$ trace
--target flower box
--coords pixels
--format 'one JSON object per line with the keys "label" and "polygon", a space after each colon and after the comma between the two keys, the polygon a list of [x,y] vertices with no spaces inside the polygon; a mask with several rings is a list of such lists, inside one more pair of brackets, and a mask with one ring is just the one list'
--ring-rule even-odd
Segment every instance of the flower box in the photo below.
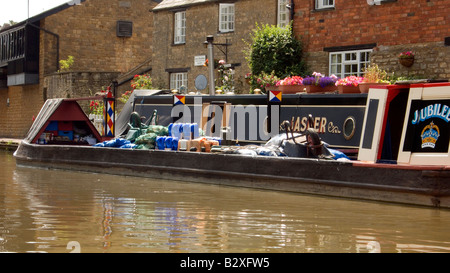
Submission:
{"label": "flower box", "polygon": [[336,87],[338,87],[338,90],[339,94],[352,93],[360,93],[360,89],[359,86],[349,85],[351,86],[340,85]]}
{"label": "flower box", "polygon": [[337,90],[337,87],[334,85],[325,86],[323,87],[315,85],[305,85],[306,91],[308,93],[320,93],[333,92]]}
{"label": "flower box", "polygon": [[375,86],[380,86],[387,85],[387,83],[376,83],[372,82],[374,83],[361,83],[359,84],[359,88],[361,93],[368,93],[368,92],[370,88],[370,87]]}
{"label": "flower box", "polygon": [[266,91],[278,91],[280,90],[279,87],[280,86],[270,85],[266,87],[265,86]]}
{"label": "flower box", "polygon": [[283,94],[293,94],[301,92],[306,92],[304,91],[305,87],[304,85],[282,85],[278,86],[278,88],[279,91],[282,91]]}

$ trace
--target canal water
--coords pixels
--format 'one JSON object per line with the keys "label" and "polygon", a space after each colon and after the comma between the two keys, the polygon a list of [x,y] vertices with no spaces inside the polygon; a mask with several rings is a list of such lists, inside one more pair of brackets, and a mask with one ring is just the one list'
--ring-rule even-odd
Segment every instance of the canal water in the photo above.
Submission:
{"label": "canal water", "polygon": [[437,209],[369,202],[231,187],[79,172],[18,167],[11,152],[0,151],[0,252],[32,253],[36,252],[59,253],[79,252],[84,253],[303,253],[433,252],[450,252],[450,211]]}

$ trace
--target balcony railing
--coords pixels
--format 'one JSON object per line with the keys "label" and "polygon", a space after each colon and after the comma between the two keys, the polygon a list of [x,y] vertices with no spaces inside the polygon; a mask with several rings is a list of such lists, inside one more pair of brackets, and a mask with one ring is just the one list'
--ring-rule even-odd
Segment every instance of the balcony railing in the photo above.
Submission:
{"label": "balcony railing", "polygon": [[25,26],[17,29],[14,29],[0,33],[0,65],[8,62],[23,58],[25,57]]}

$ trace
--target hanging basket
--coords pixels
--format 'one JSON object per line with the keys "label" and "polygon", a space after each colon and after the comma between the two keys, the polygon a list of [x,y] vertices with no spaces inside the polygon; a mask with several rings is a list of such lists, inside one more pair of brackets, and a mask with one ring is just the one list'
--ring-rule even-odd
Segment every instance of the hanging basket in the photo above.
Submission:
{"label": "hanging basket", "polygon": [[399,63],[404,66],[407,67],[411,67],[414,63],[414,58],[399,58]]}

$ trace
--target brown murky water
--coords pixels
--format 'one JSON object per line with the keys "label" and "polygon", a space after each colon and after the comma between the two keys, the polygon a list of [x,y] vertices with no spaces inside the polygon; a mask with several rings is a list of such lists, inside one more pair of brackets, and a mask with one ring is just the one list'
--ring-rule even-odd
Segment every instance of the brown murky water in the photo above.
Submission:
{"label": "brown murky water", "polygon": [[387,252],[450,252],[450,210],[445,210],[349,200],[258,190],[110,175],[17,167],[11,152],[0,151],[0,252],[30,252],[67,253],[75,250],[84,253],[132,253],[141,252],[164,253],[272,253]]}

